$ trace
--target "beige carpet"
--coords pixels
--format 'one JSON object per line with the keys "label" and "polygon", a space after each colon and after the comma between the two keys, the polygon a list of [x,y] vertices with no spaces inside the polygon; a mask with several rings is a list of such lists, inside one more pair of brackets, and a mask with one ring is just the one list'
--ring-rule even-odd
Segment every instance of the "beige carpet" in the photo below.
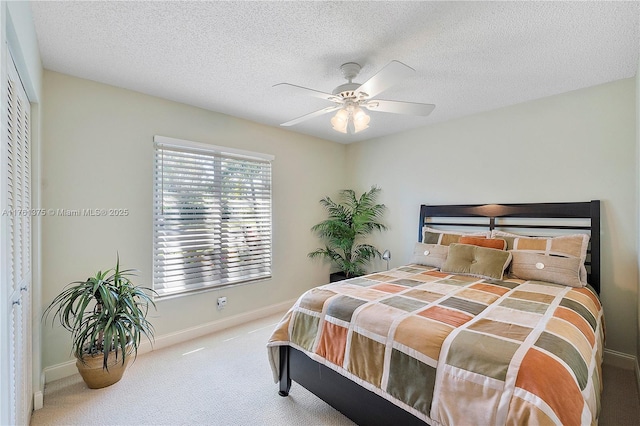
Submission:
{"label": "beige carpet", "polygon": [[[105,389],[89,390],[77,374],[48,384],[45,389],[44,407],[33,414],[31,425],[306,425],[354,425],[349,420],[300,386],[294,383],[289,397],[283,398],[277,395],[277,385],[273,383],[265,346],[267,340],[281,315],[276,315],[199,339],[142,355],[131,365],[120,382]],[[633,371],[606,366],[604,374],[603,409],[600,426],[640,425],[640,405]]]}

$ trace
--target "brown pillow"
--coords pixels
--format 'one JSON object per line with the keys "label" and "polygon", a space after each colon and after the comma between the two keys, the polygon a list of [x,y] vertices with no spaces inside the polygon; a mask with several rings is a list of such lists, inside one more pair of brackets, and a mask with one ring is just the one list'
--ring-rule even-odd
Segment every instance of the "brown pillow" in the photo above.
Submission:
{"label": "brown pillow", "polygon": [[580,271],[582,263],[579,257],[550,256],[538,253],[524,251],[512,250],[513,259],[511,269],[511,275],[517,278],[528,280],[535,280],[575,287],[583,287],[584,285],[580,279]]}
{"label": "brown pillow", "polygon": [[512,258],[511,253],[507,251],[465,244],[458,244],[454,243],[449,246],[449,252],[446,260],[441,269],[442,272],[463,274],[493,279],[503,279],[505,269],[507,268]]}
{"label": "brown pillow", "polygon": [[459,239],[458,243],[463,244],[467,244],[496,249],[502,250],[506,250],[507,244],[506,240],[502,239],[482,238],[467,236],[463,236]]}

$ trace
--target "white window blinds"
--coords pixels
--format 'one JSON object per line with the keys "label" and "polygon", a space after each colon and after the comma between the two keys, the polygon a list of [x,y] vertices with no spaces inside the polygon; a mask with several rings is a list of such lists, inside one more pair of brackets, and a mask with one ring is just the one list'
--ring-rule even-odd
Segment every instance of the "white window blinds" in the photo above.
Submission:
{"label": "white window blinds", "polygon": [[271,261],[272,241],[271,216],[271,156],[156,136],[155,141],[154,218],[154,288],[161,297],[170,295],[267,278],[271,277]]}

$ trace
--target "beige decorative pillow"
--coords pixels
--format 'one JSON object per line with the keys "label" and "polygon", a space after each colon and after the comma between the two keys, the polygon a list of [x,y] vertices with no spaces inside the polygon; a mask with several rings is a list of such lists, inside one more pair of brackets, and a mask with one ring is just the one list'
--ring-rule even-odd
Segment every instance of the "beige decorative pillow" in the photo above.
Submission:
{"label": "beige decorative pillow", "polygon": [[580,275],[580,280],[584,286],[587,284],[587,272],[584,263],[586,258],[588,245],[590,237],[588,234],[578,234],[564,235],[552,237],[529,237],[500,231],[492,230],[492,238],[501,238],[507,240],[507,250],[513,250],[526,251],[548,255],[554,255],[568,257],[577,257],[581,260]]}
{"label": "beige decorative pillow", "polygon": [[535,280],[575,287],[585,287],[580,278],[580,271],[582,263],[579,257],[550,256],[539,253],[525,251],[511,250],[513,257],[511,268],[511,274],[516,278],[528,280]]}
{"label": "beige decorative pillow", "polygon": [[429,226],[423,226],[422,231],[422,243],[427,244],[438,244],[447,246],[453,243],[457,243],[461,236],[471,236],[484,238],[488,238],[490,234],[490,231],[486,231],[474,233],[464,233],[452,231],[445,231],[428,227]]}
{"label": "beige decorative pillow", "polygon": [[413,263],[441,268],[447,256],[449,250],[448,246],[433,244],[416,243],[414,248]]}
{"label": "beige decorative pillow", "polygon": [[442,272],[463,274],[499,280],[503,279],[504,273],[512,258],[511,252],[496,249],[470,245],[453,243],[449,247],[449,252],[445,262],[441,269]]}

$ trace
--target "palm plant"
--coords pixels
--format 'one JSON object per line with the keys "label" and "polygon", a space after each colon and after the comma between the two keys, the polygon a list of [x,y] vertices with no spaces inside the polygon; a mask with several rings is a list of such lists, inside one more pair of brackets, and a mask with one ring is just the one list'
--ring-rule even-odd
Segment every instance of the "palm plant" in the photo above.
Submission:
{"label": "palm plant", "polygon": [[334,202],[328,196],[319,201],[328,213],[329,218],[310,229],[326,242],[325,248],[319,248],[307,255],[311,258],[323,258],[332,262],[349,278],[365,274],[365,267],[373,258],[382,256],[377,248],[369,244],[361,243],[357,240],[365,237],[376,231],[380,231],[388,229],[381,221],[382,216],[387,207],[383,204],[376,204],[376,198],[381,190],[374,186],[358,198],[353,190],[343,190],[339,192],[340,202]]}
{"label": "palm plant", "polygon": [[115,268],[98,272],[93,276],[84,281],[76,281],[69,284],[51,303],[44,311],[43,318],[53,313],[53,319],[58,319],[61,325],[72,333],[72,351],[76,358],[84,363],[84,356],[103,356],[103,369],[108,370],[108,359],[110,355],[117,357],[121,354],[120,362],[124,365],[127,356],[132,353],[136,356],[143,335],[152,341],[154,332],[153,326],[146,318],[151,304],[155,309],[155,301],[145,292],[156,293],[151,289],[134,285],[130,278],[135,275],[132,269],[121,270],[118,257]]}

